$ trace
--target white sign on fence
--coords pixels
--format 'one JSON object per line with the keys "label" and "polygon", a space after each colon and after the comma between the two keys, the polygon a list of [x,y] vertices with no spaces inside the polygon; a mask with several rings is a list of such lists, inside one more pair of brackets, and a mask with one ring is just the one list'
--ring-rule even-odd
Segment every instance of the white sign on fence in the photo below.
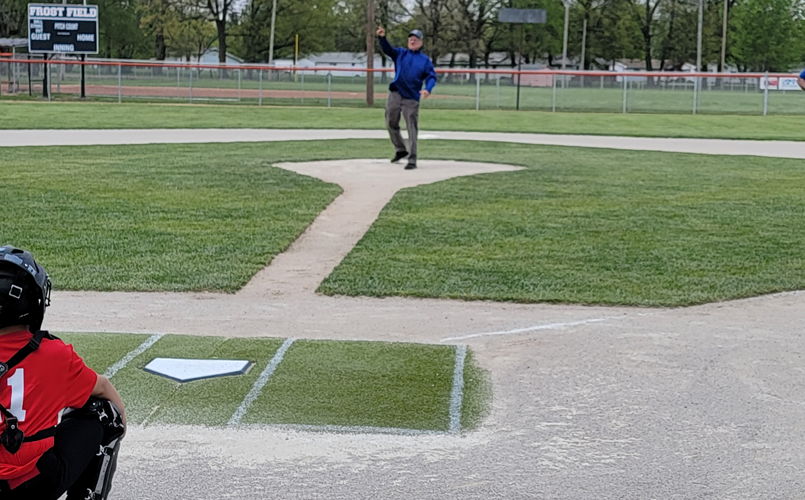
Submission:
{"label": "white sign on fence", "polygon": [[767,87],[770,90],[801,90],[797,82],[799,78],[795,77],[765,77],[760,79],[760,89],[764,91]]}

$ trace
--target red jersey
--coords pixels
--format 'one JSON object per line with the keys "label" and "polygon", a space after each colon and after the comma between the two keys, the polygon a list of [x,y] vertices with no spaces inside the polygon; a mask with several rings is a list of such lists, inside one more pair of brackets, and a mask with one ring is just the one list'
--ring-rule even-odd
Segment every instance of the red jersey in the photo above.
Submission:
{"label": "red jersey", "polygon": [[[97,374],[85,364],[72,348],[61,341],[44,338],[38,348],[0,379],[0,403],[19,419],[19,427],[27,437],[40,431],[57,425],[60,412],[66,408],[79,408],[86,404],[97,381]],[[38,474],[35,466],[39,458],[53,446],[53,438],[24,443],[16,454],[11,454],[0,445],[0,479],[7,480],[12,488]],[[6,362],[31,340],[32,333],[21,331],[0,336],[0,361]],[[0,413],[0,431],[5,429],[4,419]]]}

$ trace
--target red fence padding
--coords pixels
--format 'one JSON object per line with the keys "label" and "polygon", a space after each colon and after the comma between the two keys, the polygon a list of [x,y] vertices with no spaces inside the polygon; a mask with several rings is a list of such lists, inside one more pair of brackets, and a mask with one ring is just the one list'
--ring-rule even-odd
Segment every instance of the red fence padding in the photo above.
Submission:
{"label": "red fence padding", "polygon": [[[514,69],[509,70],[491,69],[449,69],[439,68],[435,71],[440,74],[517,75],[551,75],[556,76],[563,75],[567,76],[626,77],[689,78],[693,77],[704,78],[734,78],[795,77],[799,75],[787,73],[728,73],[640,71],[628,72],[621,72],[594,70],[583,71],[573,70],[556,70],[550,69],[518,71]],[[142,67],[147,68],[151,67],[195,69],[255,70],[289,72],[337,72],[389,73],[394,72],[393,68],[376,68],[371,70],[363,68],[325,67],[283,67],[254,64],[230,65],[181,63],[165,62],[140,62],[97,60],[81,61],[49,60],[46,64],[67,65]],[[9,62],[25,64],[45,64],[43,59],[3,59],[2,62]],[[0,57],[11,57],[9,53],[0,53]]]}

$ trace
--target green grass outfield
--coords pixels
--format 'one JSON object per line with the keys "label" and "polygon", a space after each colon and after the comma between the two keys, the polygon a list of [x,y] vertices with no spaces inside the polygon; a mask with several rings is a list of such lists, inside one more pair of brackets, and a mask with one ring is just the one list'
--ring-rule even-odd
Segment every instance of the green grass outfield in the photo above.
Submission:
{"label": "green grass outfield", "polygon": [[[327,294],[434,297],[537,302],[679,306],[805,288],[805,230],[800,222],[805,216],[805,163],[799,160],[625,151],[510,144],[428,140],[421,143],[422,158],[482,161],[523,165],[524,171],[471,176],[404,190],[398,193],[363,239],[320,288]],[[57,290],[236,290],[290,243],[340,191],[337,187],[271,167],[272,162],[384,157],[390,148],[386,141],[347,140],[295,143],[4,148],[0,160],[0,199],[8,200],[0,240],[32,249],[50,272]]]}
{"label": "green grass outfield", "polygon": [[[276,108],[251,106],[82,103],[70,102],[21,102],[0,100],[0,129],[123,129],[156,128],[269,128],[384,129],[383,109],[307,108]],[[779,140],[805,140],[805,117],[789,116],[742,116],[635,114],[517,112],[505,111],[470,111],[422,109],[420,121],[423,130],[486,131],[530,133],[609,135],[649,137],[674,137]]]}
{"label": "green grass outfield", "polygon": [[[279,424],[446,432],[451,429],[450,405],[452,401],[457,347],[450,346],[400,343],[297,340],[293,343],[237,424]],[[228,425],[284,341],[278,338],[233,338],[176,336],[168,335],[161,338],[114,374],[111,379],[126,403],[129,422],[136,425],[173,424]],[[254,364],[247,374],[181,383],[143,371],[143,367],[156,357],[248,360]],[[104,334],[73,334],[60,334],[90,366],[101,374],[150,338],[146,335]],[[477,365],[469,351],[463,368],[460,430],[471,430],[477,426],[488,410],[491,396],[488,375]]]}
{"label": "green grass outfield", "polygon": [[[219,78],[216,70],[204,70],[200,79],[197,74],[191,82],[188,71],[160,76],[141,71],[136,75],[125,74],[122,79],[123,99],[152,99],[153,87],[165,88],[164,94],[169,95],[178,91],[188,93],[188,89],[229,89],[231,94],[217,99],[255,104],[258,98],[238,95],[237,90],[255,91],[260,88],[264,91],[263,104],[327,106],[327,99],[306,97],[293,99],[276,98],[269,95],[270,91],[301,91],[326,93],[329,89],[333,92],[349,92],[354,94],[353,98],[339,101],[333,105],[354,107],[363,105],[361,94],[365,93],[365,77],[334,77],[329,87],[326,75],[298,75],[295,82],[285,74],[282,81],[270,81],[266,78],[259,82],[255,72],[250,80],[244,71],[239,82],[236,71],[228,72],[229,78]],[[563,88],[559,80],[556,88],[522,86],[520,90],[520,109],[549,111],[555,108],[560,111],[621,113],[624,105],[624,88],[614,77],[586,77],[586,87],[579,88],[579,78],[574,78],[571,86]],[[435,98],[422,102],[423,108],[452,109],[475,109],[477,92],[481,109],[515,109],[517,100],[516,80],[504,77],[498,85],[496,78],[481,79],[479,88],[471,81],[458,77],[451,80],[441,79],[434,93]],[[758,81],[754,79],[743,84],[704,86],[698,94],[697,113],[761,115],[763,110],[764,92],[757,88]],[[694,95],[692,82],[640,88],[631,82],[626,89],[626,110],[632,113],[692,113]],[[770,91],[768,95],[768,114],[805,114],[805,95],[800,91]],[[90,72],[87,80],[89,97],[94,98],[92,85],[101,85],[117,99],[118,75],[100,75]],[[80,82],[78,73],[68,73],[63,85],[72,85],[73,96],[57,95],[57,99],[72,99],[77,93],[76,87]],[[388,85],[377,80],[376,87],[378,92],[384,92]],[[169,99],[179,102],[186,99],[175,97]],[[53,92],[57,94],[59,87],[53,84]]]}

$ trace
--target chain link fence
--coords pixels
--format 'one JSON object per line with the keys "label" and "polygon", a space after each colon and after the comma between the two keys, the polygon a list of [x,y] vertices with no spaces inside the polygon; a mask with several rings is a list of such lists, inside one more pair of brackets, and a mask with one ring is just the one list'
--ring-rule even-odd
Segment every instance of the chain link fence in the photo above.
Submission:
{"label": "chain link fence", "polygon": [[[735,73],[730,74],[666,72],[540,71],[437,69],[438,83],[432,97],[422,101],[422,108],[478,110],[494,109],[575,112],[788,115],[805,114],[796,75]],[[55,59],[47,61],[25,55],[25,59],[0,56],[0,95],[35,96],[45,99],[74,99],[82,96],[96,100],[125,101],[182,101],[190,103],[215,102],[272,105],[362,107],[366,105],[366,70],[362,68],[334,67],[270,67],[266,65],[209,65],[185,63],[160,63],[152,61]],[[393,69],[374,70],[376,105],[383,105]],[[82,94],[81,69],[83,65],[85,76]]]}

